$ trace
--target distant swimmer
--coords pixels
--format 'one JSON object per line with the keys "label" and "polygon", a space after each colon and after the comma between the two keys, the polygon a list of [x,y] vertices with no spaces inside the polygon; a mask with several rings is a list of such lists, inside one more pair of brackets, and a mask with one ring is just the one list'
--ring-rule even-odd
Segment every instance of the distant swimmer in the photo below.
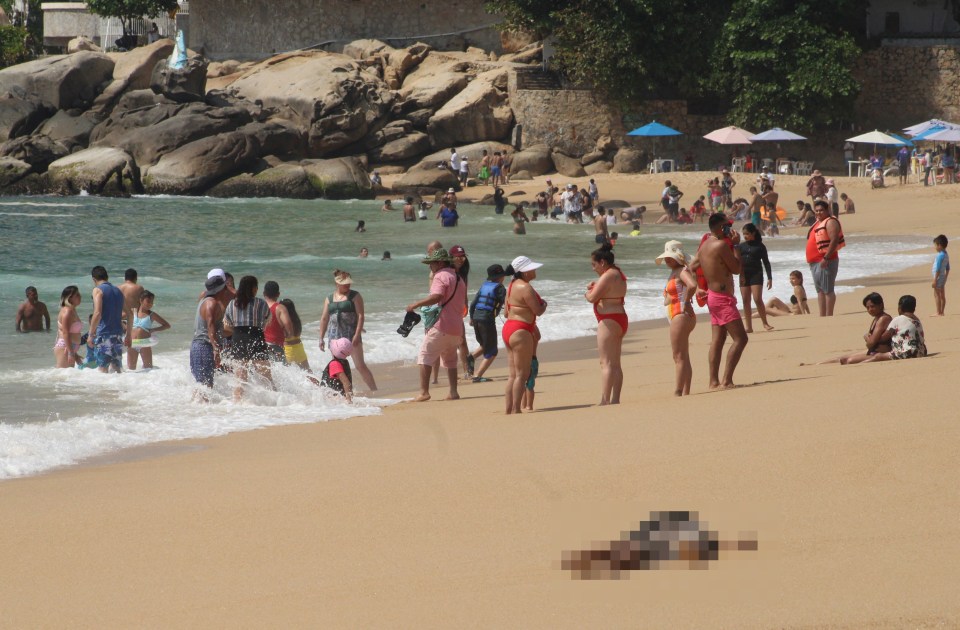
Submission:
{"label": "distant swimmer", "polygon": [[45,330],[50,331],[50,316],[47,307],[43,302],[39,301],[38,292],[36,288],[32,286],[28,286],[25,290],[26,300],[19,307],[16,314],[16,328],[17,332],[32,332]]}

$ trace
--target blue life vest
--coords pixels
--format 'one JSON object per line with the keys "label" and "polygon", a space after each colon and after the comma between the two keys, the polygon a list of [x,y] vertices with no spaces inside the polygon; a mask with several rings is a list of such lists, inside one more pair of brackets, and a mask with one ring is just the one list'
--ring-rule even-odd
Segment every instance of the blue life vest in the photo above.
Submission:
{"label": "blue life vest", "polygon": [[500,286],[499,282],[488,281],[483,283],[478,292],[475,310],[480,311],[488,311],[495,314],[499,310],[496,298],[496,289]]}

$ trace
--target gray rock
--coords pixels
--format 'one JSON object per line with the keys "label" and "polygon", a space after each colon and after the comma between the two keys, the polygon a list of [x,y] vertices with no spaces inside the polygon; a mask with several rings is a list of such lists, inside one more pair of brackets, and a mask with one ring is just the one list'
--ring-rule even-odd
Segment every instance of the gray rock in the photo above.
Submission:
{"label": "gray rock", "polygon": [[389,122],[380,129],[367,135],[359,145],[363,151],[369,151],[394,140],[399,139],[412,132],[413,124],[406,120],[398,120]]}
{"label": "gray rock", "polygon": [[376,163],[393,163],[406,161],[424,154],[431,149],[430,137],[420,132],[414,132],[408,135],[392,141],[369,152],[369,160]]}
{"label": "gray rock", "polygon": [[557,172],[567,177],[584,177],[586,173],[583,168],[578,159],[564,154],[557,151],[552,151],[551,157],[556,168]]}
{"label": "gray rock", "polygon": [[304,199],[313,199],[319,196],[317,190],[312,186],[306,169],[298,163],[282,163],[255,174],[243,173],[227,179],[206,191],[206,196],[219,197],[260,198],[273,197]]}
{"label": "gray rock", "polygon": [[85,36],[80,36],[68,41],[66,53],[71,54],[82,51],[98,52],[102,52],[101,48],[95,44],[92,40]]}
{"label": "gray rock", "polygon": [[362,161],[354,157],[339,158],[320,160],[305,160],[301,162],[309,178],[311,184],[320,197],[327,199],[371,199],[375,196]]}
{"label": "gray rock", "polygon": [[498,68],[480,74],[465,88],[440,108],[435,114],[428,125],[428,131],[435,146],[446,147],[485,140],[507,138],[514,120],[513,112],[509,105],[506,89],[507,68]]}
{"label": "gray rock", "polygon": [[433,115],[433,111],[429,109],[419,109],[405,114],[406,119],[409,120],[414,128],[422,131],[427,129],[429,122]]}
{"label": "gray rock", "polygon": [[265,122],[253,122],[239,128],[240,132],[254,137],[260,147],[260,154],[277,156],[281,158],[293,158],[298,159],[306,156],[306,145],[305,138],[301,130],[292,122],[281,119],[275,119]]}
{"label": "gray rock", "polygon": [[84,190],[89,193],[110,196],[118,196],[142,192],[139,171],[135,163],[130,155],[118,149],[105,147],[99,147],[79,151],[51,163],[47,175],[50,192],[74,196]]}
{"label": "gray rock", "polygon": [[255,138],[239,131],[232,131],[200,139],[164,154],[156,164],[146,170],[143,180],[145,191],[151,194],[200,194],[216,183],[246,169],[257,161],[260,149]]}
{"label": "gray rock", "polygon": [[152,73],[160,61],[167,59],[174,49],[174,42],[169,39],[162,39],[150,44],[136,48],[128,52],[114,54],[115,64],[113,71],[113,80],[95,100],[92,109],[100,115],[108,113],[122,95],[129,91],[146,89],[150,87]]}
{"label": "gray rock", "polygon": [[391,46],[379,40],[371,39],[360,39],[346,44],[343,49],[343,54],[357,60],[361,60],[369,58],[382,51],[389,50],[393,50]]}
{"label": "gray rock", "polygon": [[[503,152],[512,149],[509,145],[498,142],[478,142],[456,147],[459,156],[468,158],[468,162],[471,174],[479,171],[482,151],[486,150],[491,157],[497,151]],[[450,149],[446,148],[429,154],[420,160],[411,170],[435,170],[439,161],[448,162],[450,157]]]}
{"label": "gray rock", "polygon": [[468,84],[468,77],[465,73],[453,71],[449,66],[432,73],[419,73],[416,77],[406,81],[399,92],[399,96],[402,100],[402,111],[407,112],[423,109],[436,110],[465,88]]}
{"label": "gray rock", "polygon": [[596,150],[583,155],[580,159],[581,165],[586,166],[602,160],[604,159],[605,155],[603,151]]}
{"label": "gray rock", "polygon": [[23,136],[9,140],[0,145],[0,157],[10,157],[30,164],[33,172],[45,172],[49,165],[53,162],[69,153],[67,148],[44,135],[32,135],[30,136]]}
{"label": "gray rock", "polygon": [[622,173],[636,173],[644,171],[647,165],[642,163],[642,156],[641,151],[628,147],[621,147],[614,156],[613,163],[613,172]]}
{"label": "gray rock", "polygon": [[526,170],[522,170],[511,174],[510,178],[511,182],[514,181],[521,181],[532,180],[533,178],[530,172]]}
{"label": "gray rock", "polygon": [[23,161],[9,157],[0,157],[0,189],[5,188],[29,174],[31,171],[31,165]]}
{"label": "gray rock", "polygon": [[34,131],[41,122],[55,112],[53,108],[38,102],[15,96],[0,97],[0,142],[8,139],[29,134]]}
{"label": "gray rock", "polygon": [[172,69],[168,67],[166,60],[162,59],[155,64],[150,79],[150,89],[157,94],[161,94],[174,101],[183,103],[203,100],[206,92],[206,73],[207,63],[204,59],[197,57],[192,57],[187,60],[186,66],[182,69]]}
{"label": "gray rock", "polygon": [[411,170],[406,173],[393,184],[393,191],[402,193],[411,192],[418,194],[432,194],[439,191],[445,191],[450,188],[460,189],[457,177],[448,170],[436,168],[430,169],[421,169]]}
{"label": "gray rock", "polygon": [[555,168],[551,155],[551,151],[549,147],[545,145],[534,145],[514,154],[511,171],[527,171],[532,175],[537,176],[553,172]]}
{"label": "gray rock", "polygon": [[94,121],[87,115],[80,114],[78,110],[61,110],[45,121],[39,126],[36,133],[44,135],[61,144],[69,151],[73,151],[79,148],[85,148],[88,144],[91,132],[95,125]]}
{"label": "gray rock", "polygon": [[584,167],[584,169],[587,175],[592,175],[611,172],[613,166],[612,162],[600,160],[602,161],[593,162]]}
{"label": "gray rock", "polygon": [[91,133],[91,146],[112,146],[121,148],[130,153],[141,168],[154,164],[169,153],[197,140],[218,134],[235,130],[252,121],[247,110],[235,107],[215,108],[197,102],[186,105],[160,105],[115,113]]}
{"label": "gray rock", "polygon": [[377,126],[390,110],[394,97],[381,80],[362,71],[359,63],[343,55],[320,52],[297,52],[275,56],[251,68],[229,86],[229,91],[252,102],[261,101],[265,107],[274,109],[278,116],[291,120],[305,129],[310,155],[323,157],[358,141]]}
{"label": "gray rock", "polygon": [[111,80],[115,62],[106,54],[82,51],[69,55],[55,55],[9,67],[0,70],[0,94],[9,92],[14,93],[19,89],[27,100],[35,101],[49,105],[56,109],[87,108],[93,101],[100,86]]}

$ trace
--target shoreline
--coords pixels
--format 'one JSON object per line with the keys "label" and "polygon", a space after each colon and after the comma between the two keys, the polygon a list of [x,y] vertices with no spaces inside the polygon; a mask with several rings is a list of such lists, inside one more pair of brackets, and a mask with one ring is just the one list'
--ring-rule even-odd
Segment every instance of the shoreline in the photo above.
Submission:
{"label": "shoreline", "polygon": [[[948,282],[947,317],[933,319],[929,268],[921,263],[891,274],[843,280],[864,288],[838,295],[835,317],[789,316],[773,318],[774,331],[752,334],[734,379],[739,388],[720,392],[706,391],[706,357],[711,330],[701,316],[691,338],[693,395],[673,397],[674,366],[663,320],[633,321],[624,344],[623,404],[597,408],[599,381],[594,337],[545,344],[535,413],[504,416],[502,381],[465,386],[461,401],[396,404],[369,418],[281,426],[183,442],[200,448],[106,465],[75,466],[2,483],[0,559],[15,578],[0,585],[6,627],[119,626],[184,627],[235,625],[301,627],[487,627],[856,628],[949,627],[960,620],[954,589],[957,556],[942,544],[960,535],[957,457],[960,424],[937,403],[960,355],[960,303]],[[563,552],[614,539],[656,510],[693,510],[725,539],[754,531],[759,549],[722,555],[705,570],[632,571],[627,581],[578,581],[559,568]],[[859,299],[873,289],[883,294],[890,312],[902,293],[916,294],[931,356],[925,359],[849,366],[800,366],[856,349],[869,322]],[[860,193],[848,230],[865,234],[960,233],[960,216],[948,211],[960,194],[960,186]],[[415,368],[398,366],[397,389]],[[502,358],[490,370],[499,378],[507,367]]]}

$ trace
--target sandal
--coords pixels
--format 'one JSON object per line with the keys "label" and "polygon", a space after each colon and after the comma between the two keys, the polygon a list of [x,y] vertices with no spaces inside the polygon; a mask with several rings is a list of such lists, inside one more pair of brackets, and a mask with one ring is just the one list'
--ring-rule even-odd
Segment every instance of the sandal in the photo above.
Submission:
{"label": "sandal", "polygon": [[474,377],[473,380],[474,383],[480,383],[491,382],[491,379],[484,377]]}

